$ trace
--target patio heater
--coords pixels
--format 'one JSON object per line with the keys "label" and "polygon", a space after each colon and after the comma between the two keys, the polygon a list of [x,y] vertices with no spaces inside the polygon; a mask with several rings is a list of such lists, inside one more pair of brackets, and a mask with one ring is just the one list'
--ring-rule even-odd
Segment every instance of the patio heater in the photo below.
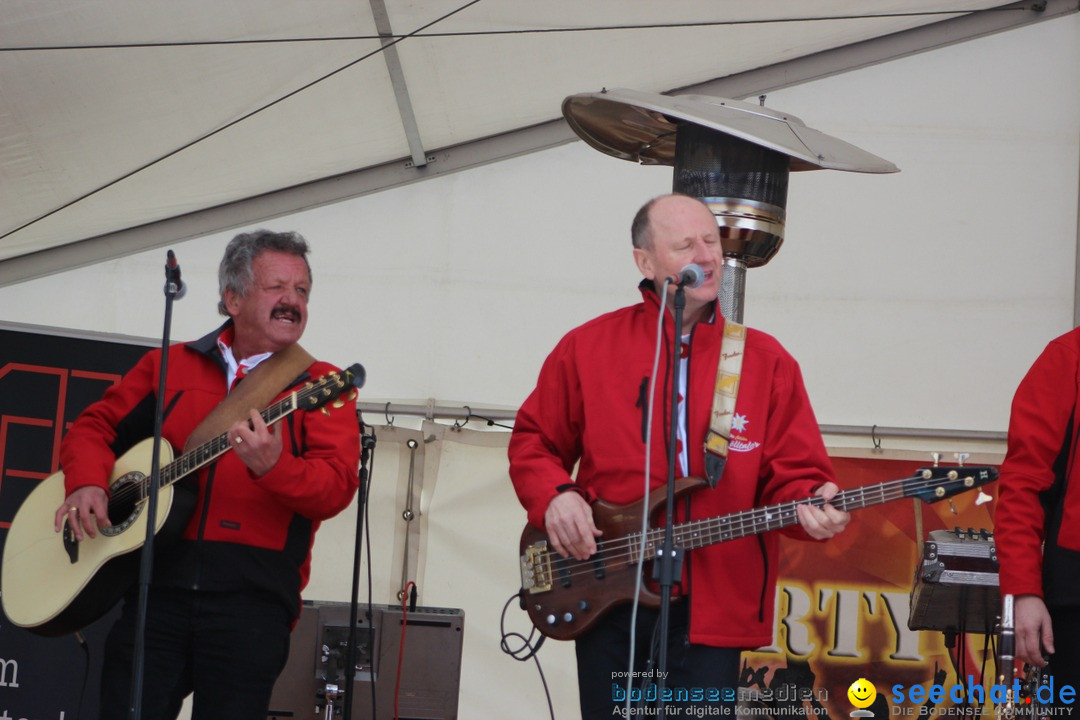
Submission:
{"label": "patio heater", "polygon": [[799,118],[759,105],[717,97],[697,95],[668,96],[623,89],[572,95],[563,100],[562,111],[571,128],[592,147],[613,156],[646,165],[673,165],[673,191],[699,198],[709,206],[717,220],[725,256],[719,298],[723,317],[742,323],[746,270],[767,264],[783,243],[789,171],[831,169],[869,173],[889,173],[899,171],[894,164],[845,142],[807,127]]}

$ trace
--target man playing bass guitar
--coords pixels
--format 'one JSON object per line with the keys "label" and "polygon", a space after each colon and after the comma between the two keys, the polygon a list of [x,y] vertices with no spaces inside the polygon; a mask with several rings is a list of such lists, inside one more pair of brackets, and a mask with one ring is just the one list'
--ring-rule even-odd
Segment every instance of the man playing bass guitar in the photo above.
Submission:
{"label": "man playing bass guitar", "polygon": [[[705,477],[705,438],[708,431],[725,322],[717,303],[723,255],[717,221],[702,201],[683,195],[666,195],[648,202],[637,214],[631,228],[634,259],[643,277],[641,303],[602,316],[568,333],[544,362],[536,388],[519,411],[509,449],[511,480],[533,526],[544,529],[560,555],[582,560],[596,553],[598,534],[589,501],[598,498],[620,506],[642,498],[647,443],[650,447],[649,489],[662,488],[667,478],[670,388],[666,386],[673,343],[681,343],[683,388],[679,405],[677,475]],[[677,503],[675,522],[819,495],[827,501],[838,489],[796,362],[772,337],[752,330],[746,336],[740,386],[731,426],[730,453],[717,487],[695,491]],[[771,643],[777,563],[777,537],[769,532],[688,552],[677,588],[681,601],[671,604],[667,688],[736,688],[741,650]],[[638,610],[636,656],[629,666],[631,606],[624,603],[575,640],[582,718],[609,718],[621,705],[613,688],[627,672],[645,673],[657,611]],[[674,339],[673,322],[665,322],[654,400],[656,421],[646,439],[649,392],[663,282],[693,262],[705,271],[702,285],[685,291],[684,336]],[[798,505],[798,523],[789,532],[799,537],[825,539],[843,530],[849,515],[826,503],[821,506]]]}

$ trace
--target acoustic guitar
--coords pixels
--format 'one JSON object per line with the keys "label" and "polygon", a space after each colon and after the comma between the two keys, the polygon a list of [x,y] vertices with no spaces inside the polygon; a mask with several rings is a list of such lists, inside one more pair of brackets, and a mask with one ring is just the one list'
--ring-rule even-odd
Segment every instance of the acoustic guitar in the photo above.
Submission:
{"label": "acoustic guitar", "polygon": [[[148,519],[147,502],[151,479],[153,437],[138,443],[116,460],[109,482],[108,516],[113,526],[100,529],[96,537],[77,542],[67,524],[59,534],[53,530],[53,516],[66,497],[63,472],[58,472],[42,480],[18,508],[7,535],[0,567],[0,601],[10,622],[45,637],[77,631],[105,614],[138,581],[139,551],[145,543]],[[195,493],[179,481],[231,450],[226,434],[222,434],[174,459],[171,446],[162,440],[159,456],[158,499],[153,533],[165,543],[179,537],[194,507]],[[344,371],[327,374],[284,397],[259,413],[269,426],[297,410],[313,410],[339,399],[346,392],[362,386],[365,376],[363,367],[356,363]]]}

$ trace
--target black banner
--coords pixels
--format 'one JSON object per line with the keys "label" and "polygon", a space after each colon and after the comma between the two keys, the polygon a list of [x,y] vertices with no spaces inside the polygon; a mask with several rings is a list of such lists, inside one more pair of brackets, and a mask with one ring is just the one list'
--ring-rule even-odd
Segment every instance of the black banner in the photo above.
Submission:
{"label": "black banner", "polygon": [[[59,440],[73,419],[135,364],[149,346],[132,341],[66,336],[57,331],[0,329],[0,551],[17,508],[39,481],[58,471]],[[83,630],[84,643],[74,635],[45,639],[11,624],[0,614],[0,717],[34,720],[96,720],[101,657],[104,638],[115,617],[115,611]]]}

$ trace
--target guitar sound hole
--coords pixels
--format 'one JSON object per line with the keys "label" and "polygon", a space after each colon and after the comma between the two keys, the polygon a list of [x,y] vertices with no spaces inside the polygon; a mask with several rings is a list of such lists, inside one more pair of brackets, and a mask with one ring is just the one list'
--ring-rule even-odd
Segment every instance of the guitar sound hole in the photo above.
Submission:
{"label": "guitar sound hole", "polygon": [[142,501],[146,490],[146,477],[142,472],[132,471],[120,477],[110,488],[110,497],[108,507],[109,519],[113,526],[101,530],[103,535],[114,536],[126,531],[135,521],[145,505]]}

